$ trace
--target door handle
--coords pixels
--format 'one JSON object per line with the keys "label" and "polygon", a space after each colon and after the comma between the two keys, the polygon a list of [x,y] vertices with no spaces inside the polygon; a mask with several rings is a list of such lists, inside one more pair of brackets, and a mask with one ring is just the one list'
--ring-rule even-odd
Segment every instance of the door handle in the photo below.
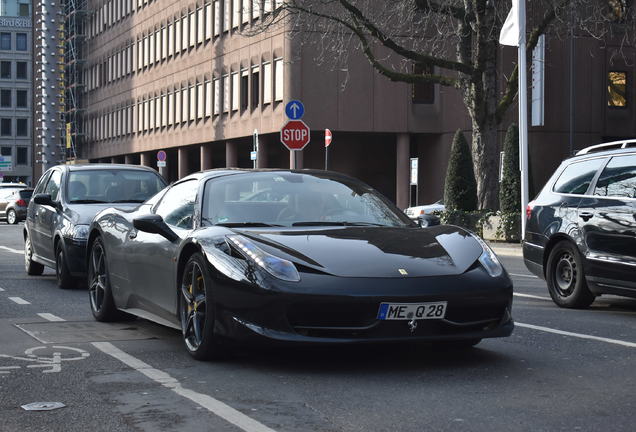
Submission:
{"label": "door handle", "polygon": [[579,215],[584,221],[588,221],[590,219],[594,216],[594,214],[589,212],[580,212]]}

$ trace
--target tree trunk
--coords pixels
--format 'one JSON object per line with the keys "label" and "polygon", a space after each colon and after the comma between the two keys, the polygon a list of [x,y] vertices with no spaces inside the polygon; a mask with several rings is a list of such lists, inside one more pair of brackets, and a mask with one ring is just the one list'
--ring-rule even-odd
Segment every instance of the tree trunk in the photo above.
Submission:
{"label": "tree trunk", "polygon": [[498,168],[499,160],[498,153],[497,124],[494,120],[479,122],[478,119],[472,118],[472,152],[477,188],[478,205],[480,209],[498,210],[498,190],[499,186],[498,179]]}

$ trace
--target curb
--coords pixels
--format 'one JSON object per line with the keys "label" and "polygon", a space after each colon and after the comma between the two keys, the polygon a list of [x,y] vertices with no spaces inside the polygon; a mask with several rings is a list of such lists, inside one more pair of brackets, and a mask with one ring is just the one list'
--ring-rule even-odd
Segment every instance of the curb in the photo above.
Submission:
{"label": "curb", "polygon": [[488,244],[497,255],[506,256],[519,257],[523,257],[522,249],[520,244],[503,243],[499,243],[489,242]]}

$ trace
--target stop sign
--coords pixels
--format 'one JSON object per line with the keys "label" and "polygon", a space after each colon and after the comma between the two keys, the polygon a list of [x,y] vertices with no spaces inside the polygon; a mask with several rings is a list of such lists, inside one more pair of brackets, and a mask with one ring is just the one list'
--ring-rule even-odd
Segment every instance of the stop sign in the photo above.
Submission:
{"label": "stop sign", "polygon": [[302,150],[310,141],[310,131],[308,126],[301,120],[289,120],[283,127],[280,132],[280,141],[290,150]]}

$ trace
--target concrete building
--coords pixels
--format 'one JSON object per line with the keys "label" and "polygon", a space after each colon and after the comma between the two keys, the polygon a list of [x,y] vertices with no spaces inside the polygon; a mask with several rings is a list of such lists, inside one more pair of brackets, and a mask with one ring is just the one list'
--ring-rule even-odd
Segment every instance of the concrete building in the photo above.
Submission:
{"label": "concrete building", "polygon": [[[251,167],[252,132],[259,130],[258,167],[289,167],[290,156],[279,140],[279,130],[285,123],[284,103],[295,98],[303,101],[307,110],[303,119],[312,128],[312,141],[299,157],[299,167],[322,168],[324,163],[323,128],[333,130],[330,168],[363,179],[401,206],[435,201],[441,197],[451,137],[458,128],[469,132],[471,126],[458,91],[433,85],[415,86],[391,82],[375,72],[360,52],[350,52],[346,71],[315,63],[318,48],[289,37],[289,29],[280,26],[252,37],[243,36],[276,7],[279,0],[88,0],[76,2],[85,18],[76,28],[78,58],[73,60],[77,78],[68,83],[78,91],[66,101],[74,100],[72,135],[80,159],[131,163],[156,166],[156,151],[165,150],[168,156],[164,175],[172,181],[196,170],[228,166]],[[530,131],[531,168],[535,185],[541,185],[557,164],[574,150],[603,140],[635,135],[632,80],[634,66],[629,57],[616,56],[611,43],[582,38],[571,44],[567,39],[548,40],[540,61],[544,72],[534,74],[536,92],[532,96],[541,119]],[[413,197],[409,179],[409,158],[419,158],[418,195]],[[508,73],[516,56],[514,49],[502,49],[501,73]],[[516,119],[513,108],[501,129]]]}
{"label": "concrete building", "polygon": [[1,0],[0,5],[0,155],[5,163],[0,166],[0,181],[11,182],[21,181],[27,183],[31,183],[33,158],[32,151],[32,134],[31,130],[32,120],[31,110],[32,104],[32,55],[31,44],[32,32],[30,0]]}

